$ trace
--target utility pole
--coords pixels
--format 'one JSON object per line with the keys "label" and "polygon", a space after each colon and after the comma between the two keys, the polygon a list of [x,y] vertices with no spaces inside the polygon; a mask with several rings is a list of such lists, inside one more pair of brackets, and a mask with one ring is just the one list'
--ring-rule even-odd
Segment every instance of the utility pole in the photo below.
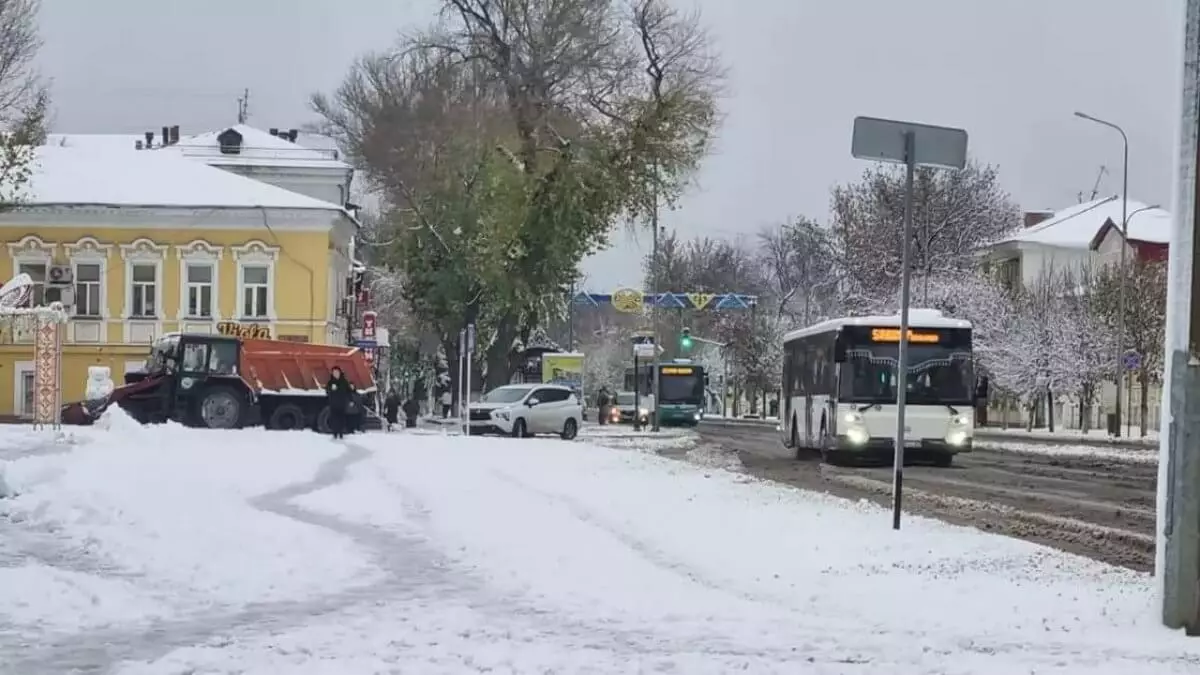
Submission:
{"label": "utility pole", "polygon": [[1155,576],[1160,586],[1163,624],[1172,629],[1184,629],[1190,636],[1200,635],[1200,452],[1200,344],[1200,272],[1195,264],[1200,252],[1200,214],[1196,213],[1200,203],[1200,143],[1200,100],[1200,0],[1186,0],[1179,161],[1175,184],[1175,228],[1170,242],[1166,332],[1167,374],[1164,395],[1167,404],[1162,416],[1166,430],[1161,439],[1158,484],[1158,529]]}
{"label": "utility pole", "polygon": [[[652,321],[654,328],[655,353],[652,363],[652,380],[654,408],[652,427],[652,431],[656,432],[660,431],[661,425],[660,355],[659,349],[661,344],[658,325],[659,283],[659,261],[658,257],[659,237],[659,226],[657,182],[653,188],[653,202],[651,211],[652,241],[651,291],[653,304],[651,310]],[[658,178],[656,169],[655,178],[656,182]]]}
{"label": "utility pole", "polygon": [[238,100],[238,111],[237,120],[238,124],[243,124],[247,123],[248,118],[250,94],[249,88],[245,88],[242,95]]}

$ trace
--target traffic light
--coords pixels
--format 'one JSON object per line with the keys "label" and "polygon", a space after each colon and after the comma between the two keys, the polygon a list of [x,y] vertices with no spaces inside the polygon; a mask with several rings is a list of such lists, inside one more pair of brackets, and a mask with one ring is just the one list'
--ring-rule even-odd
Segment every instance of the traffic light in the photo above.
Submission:
{"label": "traffic light", "polygon": [[691,336],[689,328],[683,328],[680,337],[680,346],[682,350],[690,350],[693,344],[693,340]]}

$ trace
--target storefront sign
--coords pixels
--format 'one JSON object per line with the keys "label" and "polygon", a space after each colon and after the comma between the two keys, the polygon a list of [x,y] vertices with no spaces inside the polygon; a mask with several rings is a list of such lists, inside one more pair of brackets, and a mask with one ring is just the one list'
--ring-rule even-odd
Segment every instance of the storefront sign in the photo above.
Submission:
{"label": "storefront sign", "polygon": [[368,341],[372,341],[376,340],[376,335],[377,313],[373,311],[365,311],[362,316],[361,331],[362,339]]}
{"label": "storefront sign", "polygon": [[255,323],[241,324],[234,322],[221,322],[217,324],[217,330],[218,334],[246,339],[271,339],[271,331],[268,325]]}

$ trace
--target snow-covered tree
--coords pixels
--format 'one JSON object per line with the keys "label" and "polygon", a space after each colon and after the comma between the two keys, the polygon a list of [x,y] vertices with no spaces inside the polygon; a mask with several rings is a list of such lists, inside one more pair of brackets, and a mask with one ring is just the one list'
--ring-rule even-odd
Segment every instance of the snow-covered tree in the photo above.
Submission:
{"label": "snow-covered tree", "polygon": [[[1139,406],[1141,430],[1144,436],[1148,427],[1149,406],[1148,393],[1151,383],[1161,383],[1164,365],[1167,272],[1167,262],[1138,260],[1127,263],[1127,270],[1123,273],[1116,264],[1106,265],[1099,270],[1095,282],[1096,304],[1105,324],[1116,334],[1120,288],[1124,283],[1126,295],[1122,351],[1132,349],[1141,355],[1142,365],[1133,375],[1140,384]],[[1116,354],[1114,349],[1109,356],[1115,367]]]}
{"label": "snow-covered tree", "polygon": [[[971,162],[961,171],[918,169],[915,179],[911,268],[914,275],[931,281],[941,275],[966,271],[976,266],[975,253],[979,247],[996,240],[1019,226],[1019,213],[1008,193],[1000,186],[996,168]],[[842,291],[851,298],[881,298],[894,294],[901,275],[901,238],[904,208],[905,173],[902,167],[880,165],[867,169],[858,182],[836,187],[833,192],[833,229],[844,285]],[[926,286],[922,283],[913,285],[915,302],[923,305]]]}
{"label": "snow-covered tree", "polygon": [[584,355],[583,377],[590,394],[602,387],[607,387],[612,391],[623,390],[625,369],[632,366],[632,332],[613,326],[597,332],[596,337],[578,346]]}

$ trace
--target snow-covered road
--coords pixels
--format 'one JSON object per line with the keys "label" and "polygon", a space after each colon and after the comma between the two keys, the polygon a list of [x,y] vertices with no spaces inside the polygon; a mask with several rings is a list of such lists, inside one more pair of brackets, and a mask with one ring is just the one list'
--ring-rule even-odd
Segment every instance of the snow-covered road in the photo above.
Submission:
{"label": "snow-covered road", "polygon": [[372,434],[337,443],[308,433],[188,431],[174,427],[140,428],[118,418],[106,429],[85,430],[58,442],[40,435],[6,436],[0,444],[4,480],[17,495],[0,504],[0,673],[234,674],[505,673],[781,673],[906,675],[920,673],[1193,673],[1200,670],[1200,646],[1156,627],[1149,578],[1021,542],[911,517],[900,534],[877,508],[763,483],[738,474],[584,442],[464,438],[427,434]]}

